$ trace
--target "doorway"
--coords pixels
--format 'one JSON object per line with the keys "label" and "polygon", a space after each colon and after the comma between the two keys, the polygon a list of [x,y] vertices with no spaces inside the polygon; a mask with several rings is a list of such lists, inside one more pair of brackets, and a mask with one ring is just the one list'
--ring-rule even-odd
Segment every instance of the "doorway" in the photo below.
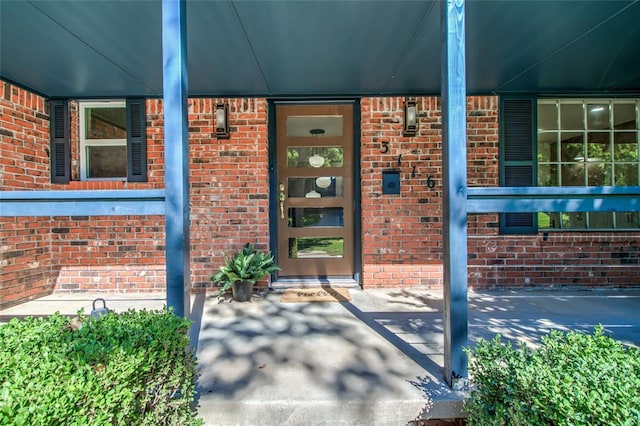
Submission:
{"label": "doorway", "polygon": [[313,280],[324,279],[355,279],[355,234],[354,220],[356,210],[354,192],[354,103],[320,104],[281,103],[275,105],[275,194],[272,198],[272,211],[275,224],[275,240],[272,240],[281,270],[278,274],[278,280],[287,279]]}

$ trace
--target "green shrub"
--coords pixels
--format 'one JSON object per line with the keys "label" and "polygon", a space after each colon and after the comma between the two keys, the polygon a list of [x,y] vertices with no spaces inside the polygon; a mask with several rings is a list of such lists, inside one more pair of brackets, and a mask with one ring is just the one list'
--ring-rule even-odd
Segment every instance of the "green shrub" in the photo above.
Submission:
{"label": "green shrub", "polygon": [[195,413],[195,357],[188,349],[189,340],[187,334],[191,322],[168,311],[130,311],[121,314],[109,313],[96,320],[88,318],[80,313],[79,320],[74,321],[56,314],[48,318],[27,318],[21,321],[15,319],[0,327],[0,425],[184,425],[201,424]]}
{"label": "green shrub", "polygon": [[592,335],[575,332],[563,333],[553,331],[542,339],[542,346],[537,349],[528,349],[523,345],[516,349],[509,343],[503,344],[498,335],[491,341],[481,341],[473,351],[468,351],[470,358],[469,370],[473,385],[470,397],[465,403],[469,425],[515,425],[519,426],[534,425],[640,425],[640,349],[633,347],[627,347],[606,336],[602,327],[597,327]]}

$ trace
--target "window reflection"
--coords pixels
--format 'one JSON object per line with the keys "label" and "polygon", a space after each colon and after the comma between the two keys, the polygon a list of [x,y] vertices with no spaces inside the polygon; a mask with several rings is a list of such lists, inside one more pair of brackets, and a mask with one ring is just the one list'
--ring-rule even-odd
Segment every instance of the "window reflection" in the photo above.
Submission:
{"label": "window reflection", "polygon": [[289,258],[340,258],[344,257],[344,241],[342,237],[321,237],[317,238],[311,237],[302,237],[298,238],[289,238]]}
{"label": "window reflection", "polygon": [[[319,146],[317,147],[289,147],[287,150],[287,166],[292,168],[329,167],[343,167],[343,147],[323,146]],[[320,156],[324,160],[320,166],[314,166],[313,160],[309,160],[314,156]]]}
{"label": "window reflection", "polygon": [[337,208],[289,208],[288,213],[288,219],[289,227],[301,228],[302,227],[344,227],[344,221],[343,208],[335,207]]}
{"label": "window reflection", "polygon": [[[640,99],[539,99],[537,113],[538,141],[537,162],[538,186],[640,186],[640,169],[639,152],[640,132],[638,128]],[[595,212],[565,213],[539,213],[538,218],[539,229],[638,229],[638,214],[623,212]]]}
{"label": "window reflection", "polygon": [[320,176],[316,177],[288,177],[288,197],[307,198],[318,198],[343,197],[343,178],[339,176]]}

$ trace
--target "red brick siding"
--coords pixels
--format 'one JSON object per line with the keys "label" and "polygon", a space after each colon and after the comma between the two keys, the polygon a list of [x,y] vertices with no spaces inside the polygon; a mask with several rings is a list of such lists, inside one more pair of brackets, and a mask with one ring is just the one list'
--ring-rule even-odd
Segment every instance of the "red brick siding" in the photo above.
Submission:
{"label": "red brick siding", "polygon": [[229,104],[230,139],[216,139],[214,112],[217,99],[191,99],[189,116],[191,228],[191,268],[192,286],[196,289],[210,286],[209,275],[221,265],[221,253],[239,250],[245,243],[251,243],[262,249],[268,249],[269,239],[268,210],[268,143],[267,104],[265,99],[233,99],[223,100]]}
{"label": "red brick siding", "polygon": [[[362,248],[363,254],[363,283],[365,287],[440,287],[442,283],[441,187],[442,183],[441,154],[441,112],[438,98],[423,98],[419,100],[420,128],[415,138],[402,137],[402,98],[368,98],[362,100],[362,200],[363,222]],[[536,235],[499,235],[498,214],[469,215],[468,269],[470,286],[474,288],[579,286],[588,287],[619,287],[640,285],[640,234],[636,232],[582,232],[540,233]],[[468,97],[467,102],[467,169],[469,186],[498,186],[499,169],[498,158],[498,97]],[[398,154],[402,154],[400,195],[382,195],[381,180],[382,170],[396,167]],[[427,189],[425,179],[431,174],[437,182],[434,190]],[[389,153],[381,154],[381,142],[389,142]],[[412,179],[411,172],[415,164],[416,176]]]}
{"label": "red brick siding", "polygon": [[[367,287],[440,287],[442,283],[442,164],[441,109],[439,97],[419,98],[419,131],[415,137],[402,137],[403,98],[367,98],[362,100],[362,118],[361,145],[363,233],[362,238],[363,264],[363,284]],[[497,97],[469,97],[467,101],[468,165],[468,181],[470,186],[498,186],[498,126]],[[381,176],[383,170],[395,168],[401,154],[401,195],[382,195]],[[388,143],[388,153],[381,152],[382,141]],[[430,176],[436,185],[430,189],[426,183]],[[494,224],[498,217],[493,215],[488,221]],[[494,235],[496,228],[489,228]]]}
{"label": "red brick siding", "polygon": [[46,185],[50,179],[49,170],[48,145],[43,146],[42,140],[49,140],[49,118],[44,99],[38,96],[4,82],[0,81],[0,188],[7,190],[19,190],[32,189],[41,185]]}
{"label": "red brick siding", "polygon": [[637,234],[620,232],[588,233],[564,233],[543,233],[533,236],[497,236],[489,238],[469,238],[469,285],[478,288],[517,287],[552,287],[570,286],[593,287],[623,287],[640,285],[640,241]]}
{"label": "red brick siding", "polygon": [[56,289],[68,291],[161,291],[165,290],[164,243],[164,218],[160,216],[110,216],[82,216],[80,217],[53,217],[49,220],[52,258],[56,261]]}
{"label": "red brick siding", "polygon": [[[0,218],[0,308],[47,294],[55,288],[65,290],[157,291],[165,289],[164,240],[164,218],[160,216],[120,216],[108,217],[93,216],[89,217],[40,217]],[[149,183],[129,183],[122,181],[79,181],[79,126],[77,101],[70,104],[71,118],[72,180],[68,185],[50,184],[49,165],[49,112],[43,98],[4,82],[0,84],[0,190],[87,190],[163,188],[163,140],[162,121],[157,100],[147,100]]]}
{"label": "red brick siding", "polygon": [[[438,287],[442,285],[442,194],[441,117],[439,99],[433,96],[419,99],[420,127],[416,137],[402,137],[402,98],[365,98],[361,100],[362,281],[365,287]],[[189,99],[189,137],[191,228],[191,281],[195,290],[209,286],[208,277],[219,265],[221,252],[235,251],[247,241],[268,249],[268,120],[266,99],[197,99]],[[8,218],[0,219],[0,306],[39,296],[55,287],[64,291],[88,290],[144,291],[165,289],[164,242],[164,218],[160,216]],[[611,232],[597,233],[552,233],[529,236],[501,236],[498,232],[498,215],[469,215],[469,282],[474,288],[577,285],[588,286],[638,286],[640,275],[638,233]],[[78,102],[71,102],[71,143],[74,160],[70,185],[50,184],[48,150],[48,112],[42,98],[2,82],[0,96],[0,190],[40,189],[73,190],[163,188],[163,112],[161,100],[147,100],[148,183],[129,183],[122,181],[79,181],[79,137]],[[472,186],[498,186],[498,97],[469,97],[467,102],[468,162],[468,184]],[[218,100],[230,104],[231,139],[216,139],[214,132],[214,109]],[[400,154],[401,195],[382,195],[381,171],[395,168]],[[433,190],[426,185],[429,176],[436,184]],[[389,152],[381,153],[382,142],[388,143]]]}
{"label": "red brick siding", "polygon": [[48,294],[53,290],[54,283],[50,247],[49,229],[42,226],[38,220],[43,218],[0,218],[0,309],[18,303]]}
{"label": "red brick siding", "polygon": [[[4,82],[0,81],[0,190],[26,190],[41,187],[49,182],[48,144],[44,145],[41,141],[49,139],[48,112],[43,98]],[[44,295],[50,292],[53,286],[49,231],[43,224],[42,218],[0,218],[0,308]]]}
{"label": "red brick siding", "polygon": [[[139,291],[163,291],[166,287],[164,225],[164,216],[85,216],[79,217],[54,217],[49,219],[56,290],[65,291]],[[129,183],[124,180],[106,181],[80,181],[80,166],[79,162],[80,136],[79,102],[70,101],[70,131],[72,159],[71,183],[67,184],[50,184],[54,190],[94,190],[151,189],[164,187],[164,157],[161,100],[146,100],[147,128],[148,183]]]}

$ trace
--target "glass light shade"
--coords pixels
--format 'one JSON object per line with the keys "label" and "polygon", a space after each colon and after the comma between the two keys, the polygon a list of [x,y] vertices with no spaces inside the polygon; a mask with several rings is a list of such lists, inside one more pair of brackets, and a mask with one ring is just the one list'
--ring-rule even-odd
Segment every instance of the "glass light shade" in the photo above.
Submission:
{"label": "glass light shade", "polygon": [[314,155],[310,157],[308,161],[311,166],[314,167],[322,167],[324,164],[325,158],[317,154],[314,154]]}
{"label": "glass light shade", "polygon": [[318,177],[315,182],[317,187],[324,189],[328,188],[331,184],[331,177]]}
{"label": "glass light shade", "polygon": [[305,194],[306,199],[307,198],[320,198],[321,196],[321,194],[314,190],[312,190]]}
{"label": "glass light shade", "polygon": [[225,119],[225,110],[221,108],[217,108],[219,109],[216,109],[216,128],[218,129],[222,129],[224,130],[226,126]]}
{"label": "glass light shade", "polygon": [[406,118],[407,122],[407,126],[415,127],[416,123],[416,107],[414,106],[410,106],[408,107],[407,108],[407,116]]}

